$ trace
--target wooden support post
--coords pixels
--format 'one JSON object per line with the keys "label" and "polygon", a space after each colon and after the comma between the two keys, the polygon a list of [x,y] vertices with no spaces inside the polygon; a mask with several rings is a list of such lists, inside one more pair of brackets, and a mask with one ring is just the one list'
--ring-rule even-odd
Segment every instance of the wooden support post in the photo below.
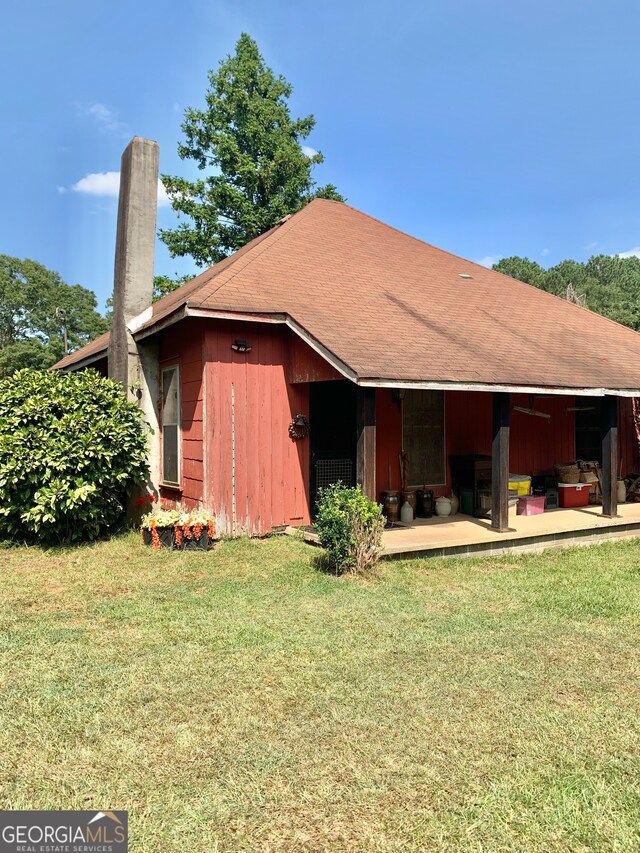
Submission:
{"label": "wooden support post", "polygon": [[375,400],[375,388],[365,387],[357,387],[357,441],[356,464],[356,480],[362,487],[363,493],[372,500],[376,500],[376,423]]}
{"label": "wooden support post", "polygon": [[498,532],[504,532],[508,530],[508,489],[509,467],[509,422],[510,418],[509,403],[509,394],[502,392],[493,392],[493,427],[492,450],[492,489],[491,512],[491,528]]}
{"label": "wooden support post", "polygon": [[602,450],[602,515],[613,518],[617,516],[617,491],[618,469],[618,425],[617,398],[613,396],[605,396]]}

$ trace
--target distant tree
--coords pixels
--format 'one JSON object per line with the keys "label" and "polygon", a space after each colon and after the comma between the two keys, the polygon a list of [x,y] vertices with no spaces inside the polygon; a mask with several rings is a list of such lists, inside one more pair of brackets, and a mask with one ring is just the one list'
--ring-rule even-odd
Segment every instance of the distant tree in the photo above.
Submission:
{"label": "distant tree", "polygon": [[199,267],[211,265],[272,227],[287,214],[293,214],[315,197],[344,200],[332,184],[316,189],[311,169],[325,160],[320,152],[304,152],[302,144],[316,124],[313,115],[298,119],[291,118],[288,103],[293,86],[266,66],[255,41],[243,33],[236,45],[236,53],[220,63],[218,71],[210,71],[205,109],[187,109],[182,127],[186,140],[178,146],[179,157],[196,161],[199,170],[211,172],[205,178],[194,181],[163,174],[162,179],[175,212],[192,220],[175,228],[159,231],[172,256],[191,256]]}
{"label": "distant tree", "polygon": [[64,330],[66,326],[68,349],[72,351],[89,342],[108,328],[107,321],[98,312],[95,294],[81,285],[67,285],[57,273],[32,260],[0,255],[0,378],[5,377],[22,368],[42,369],[51,366],[64,355]]}
{"label": "distant tree", "polygon": [[591,257],[587,262],[566,260],[547,270],[526,258],[514,257],[503,259],[494,265],[494,269],[512,277],[536,286],[563,298],[567,297],[569,289],[580,298],[589,309],[640,331],[640,259],[636,257],[622,258],[617,256],[599,255]]}
{"label": "distant tree", "polygon": [[514,257],[503,258],[493,265],[493,269],[502,273],[510,277],[546,290],[546,278],[547,272],[542,266],[526,257],[512,256]]}

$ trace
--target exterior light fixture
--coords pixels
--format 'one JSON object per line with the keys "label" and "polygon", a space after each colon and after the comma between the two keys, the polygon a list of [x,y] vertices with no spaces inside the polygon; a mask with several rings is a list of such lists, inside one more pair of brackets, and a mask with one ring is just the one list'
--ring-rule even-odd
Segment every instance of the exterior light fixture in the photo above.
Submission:
{"label": "exterior light fixture", "polygon": [[252,347],[244,340],[235,339],[231,347],[232,350],[243,353],[247,353],[251,351]]}

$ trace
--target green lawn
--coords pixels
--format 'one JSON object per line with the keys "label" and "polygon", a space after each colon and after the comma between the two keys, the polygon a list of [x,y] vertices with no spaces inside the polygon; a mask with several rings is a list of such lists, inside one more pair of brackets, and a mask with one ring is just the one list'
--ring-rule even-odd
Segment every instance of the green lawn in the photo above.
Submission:
{"label": "green lawn", "polygon": [[633,542],[521,558],[383,563],[371,579],[336,578],[316,571],[317,552],[293,539],[223,542],[210,554],[152,553],[133,535],[93,546],[59,551],[1,550],[0,637],[0,806],[7,808],[128,808],[131,851],[522,851],[640,851],[640,545]]}

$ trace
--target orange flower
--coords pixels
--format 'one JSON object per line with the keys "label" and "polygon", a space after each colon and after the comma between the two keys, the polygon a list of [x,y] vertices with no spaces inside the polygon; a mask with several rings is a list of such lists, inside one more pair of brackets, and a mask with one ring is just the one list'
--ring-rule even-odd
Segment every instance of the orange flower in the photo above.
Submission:
{"label": "orange flower", "polygon": [[160,539],[155,522],[152,522],[151,537],[152,535],[152,546],[154,550],[159,550],[161,547],[161,543]]}

